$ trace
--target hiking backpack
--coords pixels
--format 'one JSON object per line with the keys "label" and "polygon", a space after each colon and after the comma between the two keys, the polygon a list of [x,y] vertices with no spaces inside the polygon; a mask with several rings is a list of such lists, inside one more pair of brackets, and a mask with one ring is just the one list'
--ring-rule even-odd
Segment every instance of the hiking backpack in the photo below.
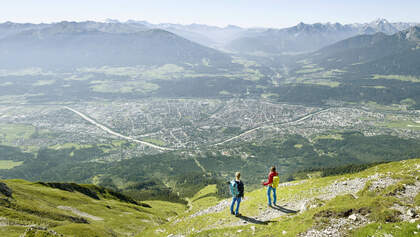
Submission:
{"label": "hiking backpack", "polygon": [[279,176],[274,176],[273,179],[272,186],[273,188],[277,188],[279,184]]}
{"label": "hiking backpack", "polygon": [[233,197],[237,197],[239,194],[238,184],[237,184],[235,180],[231,180],[233,181],[230,181],[230,190]]}

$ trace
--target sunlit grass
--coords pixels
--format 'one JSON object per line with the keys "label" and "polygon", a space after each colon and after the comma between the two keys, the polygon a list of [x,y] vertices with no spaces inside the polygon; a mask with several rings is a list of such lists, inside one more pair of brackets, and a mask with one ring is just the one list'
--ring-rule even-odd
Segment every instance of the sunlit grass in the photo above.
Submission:
{"label": "sunlit grass", "polygon": [[96,92],[109,93],[148,93],[156,90],[160,87],[156,84],[144,81],[101,81],[95,80],[97,81],[92,81],[91,84],[92,84],[91,89]]}
{"label": "sunlit grass", "polygon": [[278,94],[272,93],[264,93],[260,95],[262,96],[261,97],[265,99],[270,98],[274,98],[280,96]]}
{"label": "sunlit grass", "polygon": [[380,125],[385,126],[391,128],[398,128],[413,129],[420,130],[420,124],[412,121],[400,120],[398,121],[392,121],[385,123],[384,123]]}
{"label": "sunlit grass", "polygon": [[[397,213],[389,209],[398,199],[387,194],[400,184],[395,185],[377,194],[366,191],[369,184],[357,194],[358,199],[351,195],[343,195],[326,202],[323,206],[311,209],[302,213],[285,215],[275,219],[266,225],[249,224],[244,226],[228,226],[241,220],[230,215],[228,206],[221,212],[202,215],[190,219],[191,214],[217,204],[220,200],[214,197],[215,188],[209,185],[192,198],[193,210],[177,218],[175,222],[148,229],[145,233],[149,236],[166,236],[172,234],[181,234],[189,236],[269,236],[274,235],[293,236],[306,231],[315,225],[322,227],[329,217],[323,217],[323,213],[329,212],[333,215],[338,215],[349,210],[365,210],[370,213],[368,218],[377,223],[351,231],[354,236],[363,236],[379,225],[390,226],[396,225],[385,223],[388,218],[396,218]],[[292,201],[293,202],[304,199],[309,199],[314,196],[320,194],[320,190],[336,181],[343,181],[348,179],[363,178],[379,173],[383,174],[388,173],[394,174],[393,178],[401,179],[403,183],[407,180],[412,180],[414,174],[411,170],[419,164],[420,159],[377,165],[359,173],[319,178],[314,177],[303,182],[295,181],[296,185],[287,186],[278,188],[277,193],[280,206]],[[251,192],[245,192],[245,198],[241,204],[240,212],[245,216],[253,217],[266,208],[266,190],[262,188]],[[393,236],[407,236],[407,231],[395,228]],[[410,230],[416,225],[404,223],[396,223],[401,226],[406,226]],[[417,194],[416,201],[420,200]]]}
{"label": "sunlit grass", "polygon": [[[157,226],[168,221],[167,219],[179,214],[183,213],[185,209],[184,205],[165,202],[154,201],[148,202],[151,208],[144,207],[120,201],[114,197],[104,194],[98,193],[100,200],[96,200],[76,191],[70,192],[44,186],[40,184],[19,180],[6,180],[4,181],[13,191],[13,199],[9,200],[14,204],[10,207],[2,205],[0,208],[0,215],[9,222],[11,226],[4,227],[0,227],[0,233],[12,233],[8,235],[1,236],[18,236],[24,233],[27,228],[19,228],[23,225],[35,224],[39,226],[43,226],[55,231],[66,236],[120,236],[140,234],[146,227],[153,226]],[[95,220],[85,217],[89,222],[88,224],[74,223],[69,216],[78,217],[72,211],[62,210],[57,206],[68,206],[90,215],[102,218],[104,220]],[[41,236],[42,231],[38,231],[36,236]],[[82,186],[94,188],[92,185],[82,185]]]}
{"label": "sunlit grass", "polygon": [[312,73],[322,71],[325,69],[321,68],[312,68],[314,67],[307,68],[303,67],[303,69],[296,71],[296,73],[301,74]]}
{"label": "sunlit grass", "polygon": [[156,145],[163,146],[167,144],[163,141],[155,138],[146,138],[142,139],[143,141],[151,143]]}
{"label": "sunlit grass", "polygon": [[20,161],[16,162],[17,161],[9,160],[0,160],[0,169],[11,169],[15,167],[19,166],[24,162]]}
{"label": "sunlit grass", "polygon": [[14,145],[17,141],[18,140],[25,139],[29,139],[29,138],[35,131],[35,127],[31,126],[32,125],[20,124],[0,124],[0,143],[10,145]]}
{"label": "sunlit grass", "polygon": [[404,81],[415,82],[420,82],[420,77],[404,75],[380,75],[376,74],[374,75],[373,75],[372,79],[379,79],[396,80]]}
{"label": "sunlit grass", "polygon": [[327,139],[339,140],[343,140],[343,138],[341,134],[329,134],[327,135],[320,135],[315,137],[314,140]]}
{"label": "sunlit grass", "polygon": [[51,85],[55,83],[57,81],[53,80],[40,80],[35,83],[31,85],[35,86],[42,86]]}

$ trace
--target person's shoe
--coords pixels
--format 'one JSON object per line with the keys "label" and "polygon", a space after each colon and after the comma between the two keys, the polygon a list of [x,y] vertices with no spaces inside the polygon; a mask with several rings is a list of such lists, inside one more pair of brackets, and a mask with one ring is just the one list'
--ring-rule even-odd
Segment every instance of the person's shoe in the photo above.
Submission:
{"label": "person's shoe", "polygon": [[272,204],[275,206],[277,206],[277,204],[275,203]]}
{"label": "person's shoe", "polygon": [[238,217],[242,215],[240,213],[236,213],[235,216]]}
{"label": "person's shoe", "polygon": [[270,204],[268,204],[268,207],[270,208],[274,207]]}
{"label": "person's shoe", "polygon": [[231,215],[235,215],[235,213],[233,212],[231,212]]}

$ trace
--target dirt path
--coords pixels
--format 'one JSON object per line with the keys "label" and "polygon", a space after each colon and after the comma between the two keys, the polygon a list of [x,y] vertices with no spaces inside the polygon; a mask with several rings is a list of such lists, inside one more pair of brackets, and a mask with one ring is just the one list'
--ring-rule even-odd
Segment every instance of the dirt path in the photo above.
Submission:
{"label": "dirt path", "polygon": [[207,172],[204,167],[200,164],[198,160],[194,157],[194,161],[197,166],[205,173],[207,173]]}
{"label": "dirt path", "polygon": [[220,202],[216,205],[203,210],[201,210],[189,216],[189,218],[193,218],[199,216],[207,214],[220,212],[224,210],[225,208],[229,206],[230,202],[230,200],[228,199],[226,199]]}
{"label": "dirt path", "polygon": [[[270,207],[260,206],[258,215],[252,216],[247,216],[246,213],[242,213],[243,215],[233,222],[225,223],[218,223],[209,226],[205,229],[209,229],[256,224],[266,224],[276,218],[291,214],[304,212],[309,209],[317,207],[317,204],[313,201],[317,199],[327,201],[332,199],[339,195],[349,194],[356,195],[359,191],[363,189],[368,181],[372,181],[373,188],[379,187],[383,188],[398,182],[390,177],[380,176],[376,174],[365,178],[346,179],[338,180],[331,184],[320,189],[314,190],[309,190],[310,193],[318,194],[305,198],[301,198],[297,197],[288,202],[284,203],[279,202],[277,206]],[[208,214],[221,212],[222,211],[229,207],[230,199],[225,199],[216,205],[197,212],[189,216],[188,218],[192,218]],[[280,186],[293,186],[301,184],[308,180],[304,180],[297,183],[288,183],[280,184]],[[409,193],[416,193],[417,189]]]}
{"label": "dirt path", "polygon": [[187,201],[187,207],[188,207],[186,211],[184,212],[191,212],[192,208],[193,208],[192,201],[188,198],[184,199]]}
{"label": "dirt path", "polygon": [[58,206],[57,208],[68,211],[70,211],[76,215],[87,218],[97,221],[103,221],[103,218],[91,215],[87,213],[79,211],[78,209],[72,207],[66,206]]}

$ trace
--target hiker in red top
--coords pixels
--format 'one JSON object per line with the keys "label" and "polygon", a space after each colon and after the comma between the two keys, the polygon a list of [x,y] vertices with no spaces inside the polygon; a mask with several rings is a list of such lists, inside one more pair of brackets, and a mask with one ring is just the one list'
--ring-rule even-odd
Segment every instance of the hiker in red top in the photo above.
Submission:
{"label": "hiker in red top", "polygon": [[273,185],[273,180],[276,175],[278,180],[278,172],[277,174],[276,170],[275,166],[272,166],[268,178],[268,180],[269,181],[261,183],[265,186],[269,185],[268,186],[267,196],[268,198],[268,206],[271,207],[272,207],[271,202],[271,191],[273,191],[273,203],[275,207],[276,205],[276,190],[278,183],[278,181],[277,180],[277,184]]}

